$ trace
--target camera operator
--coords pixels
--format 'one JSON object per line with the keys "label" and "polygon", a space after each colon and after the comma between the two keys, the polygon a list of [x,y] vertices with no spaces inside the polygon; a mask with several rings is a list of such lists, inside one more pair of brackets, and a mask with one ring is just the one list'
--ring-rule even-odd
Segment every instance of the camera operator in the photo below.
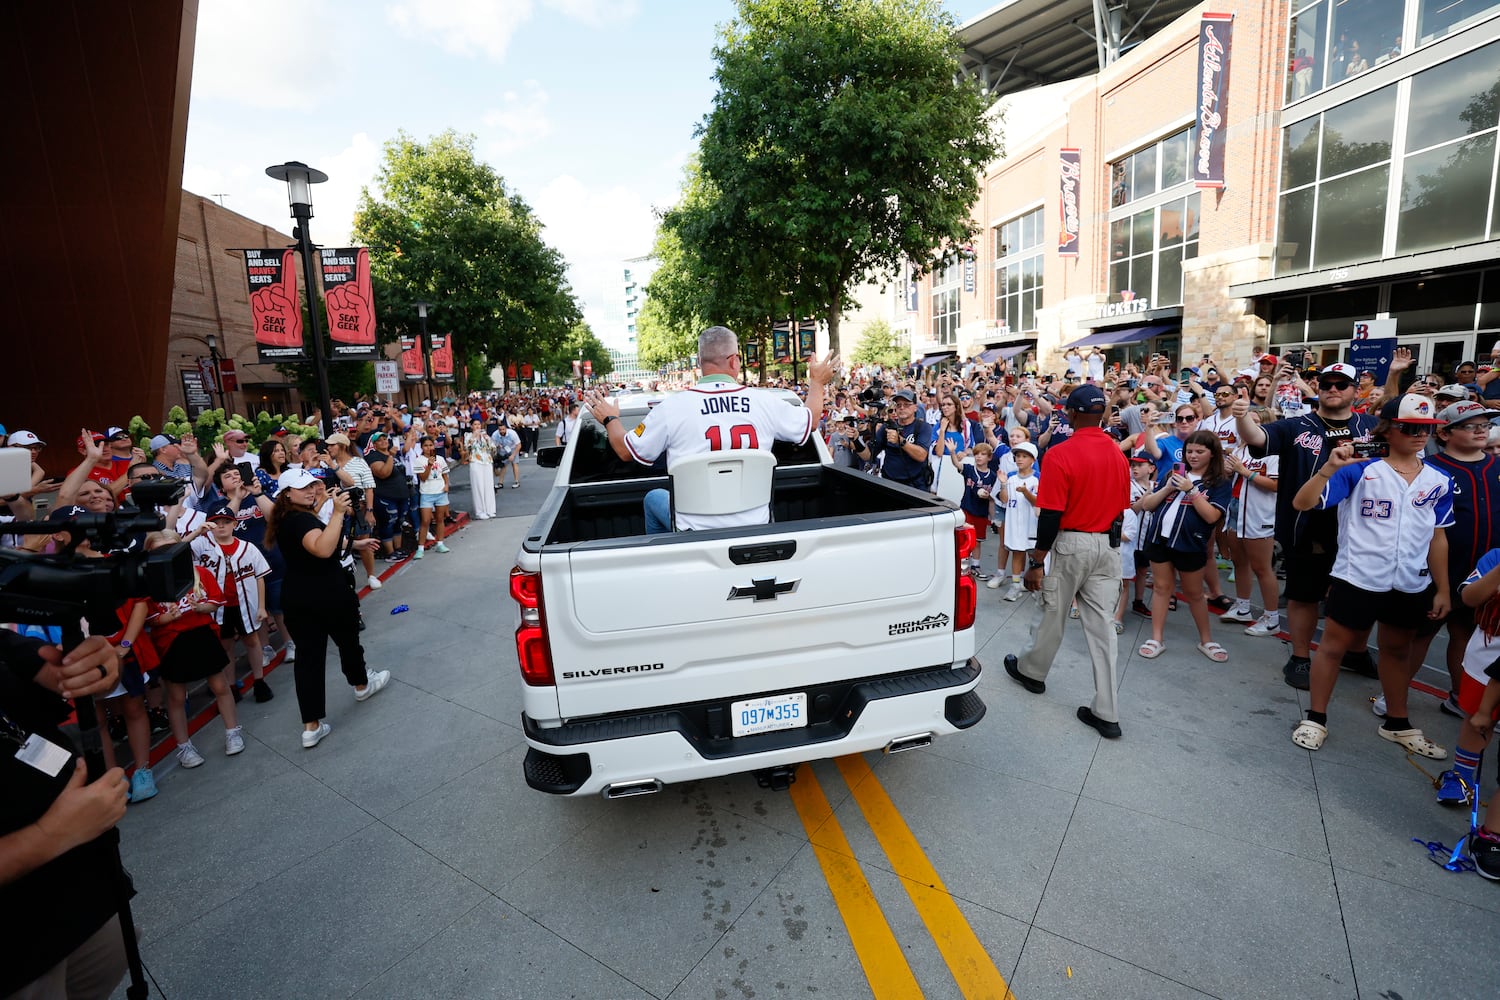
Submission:
{"label": "camera operator", "polygon": [[121,897],[116,888],[120,874],[113,838],[105,836],[125,813],[128,784],[119,767],[90,782],[81,759],[59,725],[72,711],[65,698],[108,693],[117,684],[120,656],[104,637],[94,636],[65,657],[58,647],[0,629],[0,843],[0,927],[6,958],[0,965],[0,996],[26,998],[107,998],[125,976],[126,961],[118,915]]}
{"label": "camera operator", "polygon": [[915,394],[905,388],[892,396],[888,419],[877,426],[871,439],[859,441],[857,454],[863,461],[871,461],[876,454],[885,453],[882,477],[921,490],[928,490],[932,480],[932,471],[927,460],[936,429],[917,416]]}

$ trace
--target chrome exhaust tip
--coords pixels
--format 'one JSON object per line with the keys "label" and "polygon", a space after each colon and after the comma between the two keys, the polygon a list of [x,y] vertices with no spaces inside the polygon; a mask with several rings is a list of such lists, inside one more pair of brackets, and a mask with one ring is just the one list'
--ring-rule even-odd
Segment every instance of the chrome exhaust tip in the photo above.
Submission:
{"label": "chrome exhaust tip", "polygon": [[602,794],[605,799],[616,799],[633,796],[653,794],[661,791],[664,786],[659,779],[644,779],[633,781],[614,783],[604,787]]}
{"label": "chrome exhaust tip", "polygon": [[894,739],[885,745],[883,752],[889,755],[911,750],[924,748],[929,746],[933,743],[934,733],[926,732]]}

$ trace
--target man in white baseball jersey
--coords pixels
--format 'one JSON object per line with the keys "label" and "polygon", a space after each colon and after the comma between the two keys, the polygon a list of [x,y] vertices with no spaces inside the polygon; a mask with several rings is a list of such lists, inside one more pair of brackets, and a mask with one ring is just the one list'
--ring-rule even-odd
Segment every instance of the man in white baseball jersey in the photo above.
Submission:
{"label": "man in white baseball jersey", "polygon": [[[837,362],[833,356],[809,360],[806,406],[799,406],[766,390],[740,385],[738,378],[741,361],[736,334],[723,325],[705,329],[697,341],[701,377],[692,388],[664,399],[636,426],[628,431],[619,423],[619,405],[595,392],[584,395],[591,415],[604,426],[612,447],[620,459],[650,465],[664,453],[677,457],[710,452],[739,449],[770,450],[777,439],[801,444],[807,440],[822,413],[825,387],[831,381]],[[676,515],[677,530],[698,530],[768,522],[769,504],[733,515]],[[646,499],[647,532],[671,530],[666,491],[653,489]]]}

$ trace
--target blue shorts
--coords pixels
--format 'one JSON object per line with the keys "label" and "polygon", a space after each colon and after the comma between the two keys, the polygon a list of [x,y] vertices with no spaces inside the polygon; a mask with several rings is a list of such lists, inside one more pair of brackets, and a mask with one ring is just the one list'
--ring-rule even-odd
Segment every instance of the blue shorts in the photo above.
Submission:
{"label": "blue shorts", "polygon": [[438,507],[445,507],[449,506],[449,498],[447,492],[437,494],[419,494],[420,509],[428,509]]}

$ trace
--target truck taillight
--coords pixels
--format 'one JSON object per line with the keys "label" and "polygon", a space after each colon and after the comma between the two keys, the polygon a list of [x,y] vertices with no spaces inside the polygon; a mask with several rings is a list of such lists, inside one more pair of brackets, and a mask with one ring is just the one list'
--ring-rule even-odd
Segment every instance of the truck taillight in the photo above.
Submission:
{"label": "truck taillight", "polygon": [[520,607],[521,623],[515,634],[519,667],[525,683],[532,686],[550,686],[554,684],[554,674],[547,637],[543,605],[541,574],[527,572],[516,566],[510,575],[510,594]]}
{"label": "truck taillight", "polygon": [[954,535],[955,555],[955,593],[954,630],[958,631],[974,627],[977,608],[977,582],[965,572],[965,561],[976,549],[978,542],[973,528],[967,524],[955,529]]}

